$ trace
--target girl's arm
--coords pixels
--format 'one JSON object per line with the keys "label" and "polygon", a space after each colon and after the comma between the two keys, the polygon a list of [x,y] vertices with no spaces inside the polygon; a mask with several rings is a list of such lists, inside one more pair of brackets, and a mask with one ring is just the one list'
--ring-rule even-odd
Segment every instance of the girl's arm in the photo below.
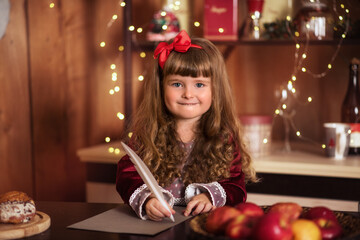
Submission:
{"label": "girl's arm", "polygon": [[241,156],[238,150],[234,154],[234,159],[231,165],[230,172],[230,177],[226,179],[219,181],[219,183],[223,188],[226,193],[226,205],[235,205],[241,202],[245,202],[247,197],[247,194],[245,186],[245,176],[243,172],[242,171],[241,160]]}
{"label": "girl's arm", "polygon": [[241,159],[240,154],[237,150],[234,154],[234,159],[231,165],[230,172],[230,177],[217,182],[207,183],[206,184],[198,183],[191,184],[187,187],[185,196],[186,202],[190,202],[191,199],[195,196],[202,193],[208,193],[210,197],[211,201],[214,206],[219,207],[225,205],[235,205],[238,203],[246,201],[246,193],[244,175],[241,170]]}
{"label": "girl's arm", "polygon": [[[147,187],[136,170],[128,155],[125,155],[118,163],[116,182],[116,188],[121,197],[125,203],[131,206],[138,216],[142,219],[147,219],[148,217],[145,210],[144,204],[151,194]],[[172,207],[174,203],[174,199],[171,193],[163,189],[165,199]]]}

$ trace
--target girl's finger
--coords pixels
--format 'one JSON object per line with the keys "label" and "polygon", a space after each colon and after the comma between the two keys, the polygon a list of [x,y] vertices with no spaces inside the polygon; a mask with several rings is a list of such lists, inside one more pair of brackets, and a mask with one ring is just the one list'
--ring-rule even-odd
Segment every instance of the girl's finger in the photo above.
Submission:
{"label": "girl's finger", "polygon": [[208,203],[209,204],[206,204],[202,212],[204,213],[212,211],[212,210],[214,206],[213,205]]}
{"label": "girl's finger", "polygon": [[202,212],[205,206],[205,203],[201,202],[198,202],[196,206],[195,210],[192,211],[192,215],[194,216],[197,215]]}
{"label": "girl's finger", "polygon": [[192,210],[195,206],[196,202],[194,201],[190,201],[187,205],[187,206],[183,214],[185,215],[183,216],[189,216],[192,211]]}

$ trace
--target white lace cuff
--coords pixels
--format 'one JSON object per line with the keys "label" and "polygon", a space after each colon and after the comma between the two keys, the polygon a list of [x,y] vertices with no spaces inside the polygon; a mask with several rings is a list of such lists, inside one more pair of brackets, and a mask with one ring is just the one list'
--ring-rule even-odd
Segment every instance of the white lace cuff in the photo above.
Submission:
{"label": "white lace cuff", "polygon": [[[129,199],[129,204],[138,216],[143,220],[149,219],[148,218],[148,217],[145,210],[143,206],[146,200],[151,194],[150,190],[148,189],[146,184],[143,184],[143,185],[136,189]],[[167,201],[171,207],[174,205],[174,198],[172,194],[168,191],[162,188],[161,188],[165,201]]]}
{"label": "white lace cuff", "polygon": [[195,196],[201,193],[207,192],[210,194],[212,203],[214,206],[219,207],[224,206],[226,202],[226,193],[222,186],[217,182],[213,182],[205,184],[195,183],[188,185],[185,191],[185,200],[187,204],[194,196]]}

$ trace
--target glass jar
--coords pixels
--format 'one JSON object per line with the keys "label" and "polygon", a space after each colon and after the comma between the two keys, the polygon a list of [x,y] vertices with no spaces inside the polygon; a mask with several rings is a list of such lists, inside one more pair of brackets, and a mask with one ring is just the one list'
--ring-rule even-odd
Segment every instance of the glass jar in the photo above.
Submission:
{"label": "glass jar", "polygon": [[239,118],[244,130],[244,134],[243,138],[248,150],[253,157],[258,157],[265,156],[270,154],[271,143],[272,121],[272,116],[268,115],[241,115]]}
{"label": "glass jar", "polygon": [[300,38],[304,38],[312,40],[329,40],[333,39],[333,30],[334,20],[327,1],[323,0],[302,0],[300,8],[295,18]]}

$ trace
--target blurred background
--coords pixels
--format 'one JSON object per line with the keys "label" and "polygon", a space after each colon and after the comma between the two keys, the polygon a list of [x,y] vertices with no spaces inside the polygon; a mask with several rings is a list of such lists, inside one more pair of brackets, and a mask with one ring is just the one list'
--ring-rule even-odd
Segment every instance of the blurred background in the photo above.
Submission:
{"label": "blurred background", "polygon": [[[153,0],[120,1],[116,0],[0,0],[2,36],[0,34],[0,193],[12,190],[24,191],[38,200],[75,201],[86,201],[87,164],[80,161],[76,152],[80,149],[104,143],[106,138],[116,141],[125,135],[125,125],[141,100],[143,79],[151,75],[153,60],[154,39],[149,39],[148,32],[157,33],[153,24],[158,12],[164,9],[177,1]],[[273,23],[273,29],[261,27],[261,35],[258,39],[243,31],[251,16],[247,1],[230,1],[235,7],[235,33],[232,40],[221,38],[221,33],[207,33],[214,19],[207,17],[207,5],[209,1],[203,0],[196,1],[184,0],[181,4],[187,8],[177,11],[181,29],[186,29],[191,36],[207,37],[213,40],[225,56],[227,68],[235,96],[239,115],[267,115],[272,117],[272,140],[281,142],[285,139],[284,119],[279,113],[290,114],[295,127],[287,134],[292,142],[310,140],[310,144],[321,144],[323,137],[323,122],[340,121],[341,104],[345,96],[349,77],[349,65],[352,58],[360,58],[359,21],[360,2],[356,0],[339,1],[326,1],[327,10],[319,13],[327,15],[338,29],[321,40],[311,37],[308,46],[303,35],[296,37],[286,35],[284,22],[288,16],[301,22],[308,12],[301,12],[305,5],[300,1],[265,0],[261,13],[261,23]],[[308,48],[302,64],[308,71],[296,70],[296,41]],[[344,21],[338,20],[344,9],[350,10],[351,24],[351,33],[339,44],[346,25]],[[284,91],[292,91],[288,84],[296,72],[296,95],[284,97]],[[131,11],[129,20],[125,20],[125,11]],[[327,73],[321,77],[314,77],[315,73]],[[281,109],[285,102],[287,109]],[[338,2],[345,4],[343,9]],[[338,12],[334,11],[334,2]],[[296,134],[301,131],[301,138]]]}

